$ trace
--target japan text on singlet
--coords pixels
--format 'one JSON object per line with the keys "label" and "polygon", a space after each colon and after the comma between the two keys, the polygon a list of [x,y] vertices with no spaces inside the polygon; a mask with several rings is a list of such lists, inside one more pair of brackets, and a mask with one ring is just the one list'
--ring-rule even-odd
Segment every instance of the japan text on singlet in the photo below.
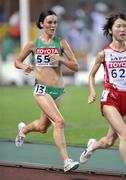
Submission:
{"label": "japan text on singlet", "polygon": [[105,55],[105,60],[104,64],[105,72],[105,83],[114,85],[117,89],[122,91],[126,91],[126,50],[121,52],[116,51],[114,50],[109,46],[108,46],[104,49]]}
{"label": "japan text on singlet", "polygon": [[37,39],[35,43],[34,56],[34,60],[35,66],[43,67],[47,66],[48,67],[57,67],[59,66],[59,62],[55,61],[57,62],[51,62],[48,56],[50,55],[48,54],[56,54],[60,56],[61,54],[62,56],[62,50],[60,44],[59,38],[57,37],[55,37],[54,40],[55,41],[51,44],[44,44],[41,39]]}

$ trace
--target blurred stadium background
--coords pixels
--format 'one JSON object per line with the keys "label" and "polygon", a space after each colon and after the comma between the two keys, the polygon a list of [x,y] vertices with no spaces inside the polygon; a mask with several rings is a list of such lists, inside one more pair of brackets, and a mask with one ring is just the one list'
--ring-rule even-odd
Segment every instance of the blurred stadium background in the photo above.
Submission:
{"label": "blurred stadium background", "polygon": [[[66,135],[68,143],[73,144],[77,144],[86,143],[88,138],[93,136],[98,138],[105,134],[107,125],[100,113],[99,102],[98,101],[92,105],[87,105],[88,88],[87,85],[88,74],[95,59],[97,52],[108,43],[102,34],[102,26],[105,21],[105,17],[112,13],[119,12],[125,13],[126,5],[126,0],[114,1],[116,0],[80,0],[76,1],[70,0],[52,0],[0,0],[0,125],[0,139],[14,139],[18,122],[22,119],[26,122],[30,122],[33,118],[39,117],[39,110],[36,106],[32,96],[32,92],[31,87],[34,83],[34,73],[26,77],[22,72],[14,67],[14,60],[28,39],[35,40],[39,33],[36,27],[36,23],[38,16],[43,9],[53,9],[59,17],[59,25],[56,33],[67,40],[71,46],[75,54],[80,65],[80,72],[74,73],[63,67],[63,72],[66,85],[66,93],[63,104],[61,108],[62,113],[66,120]],[[48,135],[40,136],[33,134],[29,136],[29,140],[52,142],[51,133],[51,129]],[[103,75],[103,69],[101,68],[96,78],[98,97],[100,94],[102,89]],[[26,62],[27,63],[30,57]]]}

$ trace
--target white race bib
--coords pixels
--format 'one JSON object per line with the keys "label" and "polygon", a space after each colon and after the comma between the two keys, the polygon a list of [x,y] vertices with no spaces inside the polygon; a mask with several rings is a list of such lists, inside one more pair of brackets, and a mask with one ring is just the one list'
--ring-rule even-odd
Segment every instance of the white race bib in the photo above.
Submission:
{"label": "white race bib", "polygon": [[44,95],[45,94],[46,86],[45,85],[37,84],[35,85],[34,94],[40,95]]}
{"label": "white race bib", "polygon": [[103,90],[101,98],[101,102],[103,102],[107,101],[108,93],[109,95],[109,90]]}

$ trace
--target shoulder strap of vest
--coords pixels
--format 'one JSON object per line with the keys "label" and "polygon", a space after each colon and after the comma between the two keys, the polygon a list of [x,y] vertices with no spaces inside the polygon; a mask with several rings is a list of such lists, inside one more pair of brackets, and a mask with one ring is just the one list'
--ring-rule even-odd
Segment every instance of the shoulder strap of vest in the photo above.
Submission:
{"label": "shoulder strap of vest", "polygon": [[55,39],[54,42],[55,46],[60,48],[60,55],[63,55],[63,49],[61,47],[60,42],[60,38],[56,36],[55,35]]}
{"label": "shoulder strap of vest", "polygon": [[40,39],[36,39],[35,43],[35,47],[40,47],[42,45],[42,41]]}
{"label": "shoulder strap of vest", "polygon": [[54,44],[59,47],[60,47],[60,41],[58,37],[56,36],[55,35]]}

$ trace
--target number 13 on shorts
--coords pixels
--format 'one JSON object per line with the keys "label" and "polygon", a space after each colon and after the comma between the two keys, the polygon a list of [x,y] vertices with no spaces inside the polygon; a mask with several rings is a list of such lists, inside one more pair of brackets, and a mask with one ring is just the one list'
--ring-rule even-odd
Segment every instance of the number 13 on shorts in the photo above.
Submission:
{"label": "number 13 on shorts", "polygon": [[101,101],[104,102],[106,101],[109,93],[109,90],[103,90],[101,98]]}
{"label": "number 13 on shorts", "polygon": [[43,95],[44,95],[46,88],[46,86],[40,84],[36,84],[35,87],[34,94]]}

